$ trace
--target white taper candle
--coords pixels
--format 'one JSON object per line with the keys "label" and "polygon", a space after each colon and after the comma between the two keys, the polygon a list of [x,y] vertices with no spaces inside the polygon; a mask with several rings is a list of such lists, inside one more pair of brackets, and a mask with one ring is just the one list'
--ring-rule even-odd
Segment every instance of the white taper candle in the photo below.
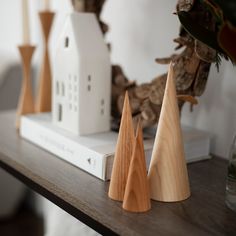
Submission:
{"label": "white taper candle", "polygon": [[44,0],[44,10],[50,10],[50,0]]}
{"label": "white taper candle", "polygon": [[30,36],[29,19],[28,4],[28,0],[22,0],[22,15],[23,31],[23,43],[26,44],[30,44]]}

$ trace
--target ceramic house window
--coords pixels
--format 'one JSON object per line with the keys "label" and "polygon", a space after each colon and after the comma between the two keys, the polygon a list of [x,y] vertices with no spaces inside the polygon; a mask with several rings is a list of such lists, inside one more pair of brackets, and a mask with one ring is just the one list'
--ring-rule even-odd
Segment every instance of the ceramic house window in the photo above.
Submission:
{"label": "ceramic house window", "polygon": [[65,39],[65,48],[68,48],[69,46],[69,39],[68,35]]}

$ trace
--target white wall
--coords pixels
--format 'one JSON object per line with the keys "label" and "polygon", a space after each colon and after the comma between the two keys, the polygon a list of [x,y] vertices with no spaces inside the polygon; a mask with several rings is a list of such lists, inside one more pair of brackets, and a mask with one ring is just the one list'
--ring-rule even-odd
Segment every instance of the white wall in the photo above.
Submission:
{"label": "white wall", "polygon": [[185,105],[182,115],[182,119],[183,123],[184,123],[197,128],[208,131],[212,134],[213,140],[212,138],[211,151],[215,154],[224,157],[228,158],[229,149],[234,135],[236,130],[236,72],[236,67],[233,67],[231,63],[224,61],[220,68],[220,72],[218,73],[214,65],[212,65],[211,70],[206,90],[204,94],[199,100],[200,104],[195,108],[193,112],[189,112],[189,106]]}
{"label": "white wall", "polygon": [[[102,16],[105,22],[110,25],[110,31],[107,36],[107,40],[112,43],[112,61],[122,65],[129,78],[138,80],[140,82],[150,81],[154,77],[167,70],[166,66],[157,65],[153,60],[157,57],[162,57],[169,56],[173,51],[175,44],[171,41],[178,35],[179,25],[178,20],[176,16],[171,13],[175,10],[176,0],[128,0],[108,0],[105,6]],[[187,105],[184,109],[182,116],[183,122],[188,124],[208,131],[214,135],[211,149],[213,153],[226,157],[232,137],[236,127],[235,117],[236,111],[234,104],[236,97],[235,89],[236,85],[235,70],[230,63],[223,62],[218,74],[213,65],[206,91],[200,100],[200,104],[195,108],[193,113],[190,113]],[[9,0],[2,3],[0,10],[0,26],[1,30],[0,45],[0,57],[3,50],[18,57],[18,53],[15,47],[21,40],[21,9],[19,0]],[[50,46],[53,55],[54,55],[56,42],[67,13],[71,11],[70,0],[52,0],[52,7],[57,13],[52,34]],[[39,46],[34,62],[39,65],[40,57],[40,53],[42,45],[37,12],[42,6],[43,0],[29,0],[31,4],[31,23],[32,41]]]}
{"label": "white wall", "polygon": [[154,61],[156,57],[165,57],[169,55],[173,52],[174,44],[172,40],[178,35],[179,24],[176,16],[172,14],[175,9],[176,0],[148,0],[150,1],[144,0],[108,0],[105,6],[103,14],[103,18],[111,27],[110,31],[107,38],[112,44],[112,58],[113,62],[121,64],[130,79],[135,79],[139,81],[149,81],[157,75],[166,71],[166,67],[158,65]]}

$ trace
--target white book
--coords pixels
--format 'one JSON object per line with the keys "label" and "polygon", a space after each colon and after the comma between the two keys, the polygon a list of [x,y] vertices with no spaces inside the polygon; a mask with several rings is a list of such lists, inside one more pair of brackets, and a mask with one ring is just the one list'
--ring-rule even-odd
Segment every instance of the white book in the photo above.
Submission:
{"label": "white book", "polygon": [[[64,160],[105,181],[110,179],[116,143],[118,134],[115,132],[109,132],[83,136],[78,136],[73,134],[54,125],[51,120],[51,112],[31,115],[23,116],[21,120],[21,126],[20,133],[22,137],[46,150]],[[185,127],[183,130],[184,143],[187,162],[191,162],[210,158],[209,153],[210,141],[210,137],[207,133],[190,128]],[[147,167],[149,166],[154,140],[154,132],[149,130],[145,135],[144,146],[146,157]]]}

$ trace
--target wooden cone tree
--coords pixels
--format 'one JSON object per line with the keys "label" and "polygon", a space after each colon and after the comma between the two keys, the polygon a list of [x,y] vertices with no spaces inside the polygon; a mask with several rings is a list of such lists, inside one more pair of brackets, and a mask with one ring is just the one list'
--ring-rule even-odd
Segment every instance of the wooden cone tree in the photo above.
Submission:
{"label": "wooden cone tree", "polygon": [[175,83],[173,77],[173,66],[170,64],[168,75],[162,107],[158,127],[153,149],[153,151],[148,176],[150,187],[151,198],[158,201],[171,202],[180,201],[186,199],[190,196],[190,192],[187,168],[185,159],[183,141],[178,107],[177,103]]}
{"label": "wooden cone tree", "polygon": [[135,142],[131,161],[128,176],[125,192],[123,204],[123,208],[128,211],[135,212],[144,212],[148,211],[151,207],[150,198],[149,187],[148,183],[146,166],[144,149],[143,140],[142,128],[139,121],[137,129]]}
{"label": "wooden cone tree", "polygon": [[120,127],[116,148],[111,178],[109,190],[108,194],[111,199],[119,201],[123,201],[128,172],[133,149],[134,141],[134,133],[132,117],[131,110],[129,102],[128,92],[126,92],[123,109]]}

